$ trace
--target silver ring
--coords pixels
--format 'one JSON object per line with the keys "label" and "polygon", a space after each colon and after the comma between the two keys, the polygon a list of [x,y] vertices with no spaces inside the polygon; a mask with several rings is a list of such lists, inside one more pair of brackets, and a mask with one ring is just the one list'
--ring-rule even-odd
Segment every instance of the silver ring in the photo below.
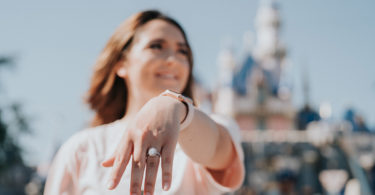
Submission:
{"label": "silver ring", "polygon": [[152,147],[148,149],[147,156],[156,157],[160,157],[161,155],[155,147]]}

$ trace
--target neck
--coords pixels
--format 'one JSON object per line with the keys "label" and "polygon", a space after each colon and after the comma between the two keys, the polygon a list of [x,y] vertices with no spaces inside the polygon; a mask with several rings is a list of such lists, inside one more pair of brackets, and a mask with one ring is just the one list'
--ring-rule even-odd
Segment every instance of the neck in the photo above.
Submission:
{"label": "neck", "polygon": [[147,97],[144,95],[137,95],[133,93],[132,94],[128,94],[128,97],[126,105],[126,111],[124,117],[120,120],[130,120],[134,118],[135,116],[139,111],[152,97]]}

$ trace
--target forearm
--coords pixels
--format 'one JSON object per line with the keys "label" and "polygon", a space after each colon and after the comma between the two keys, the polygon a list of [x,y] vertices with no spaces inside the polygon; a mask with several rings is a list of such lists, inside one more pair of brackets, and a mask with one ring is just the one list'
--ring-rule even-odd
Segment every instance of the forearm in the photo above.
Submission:
{"label": "forearm", "polygon": [[[235,152],[231,137],[223,126],[219,125],[207,115],[193,106],[194,111],[188,111],[194,113],[193,118],[189,125],[179,133],[178,141],[183,150],[192,160],[201,164],[213,170],[221,170],[227,168],[234,156]],[[175,113],[180,122],[181,121],[185,120],[187,115],[187,107],[180,101],[174,98],[159,96],[157,99],[163,98],[165,101],[164,107],[171,104],[171,112]],[[156,105],[160,105],[159,101]]]}
{"label": "forearm", "polygon": [[192,121],[189,126],[180,132],[179,139],[179,143],[182,148],[187,155],[194,161],[199,163],[211,169],[218,170],[226,168],[232,158],[234,151],[232,143],[230,136],[224,127],[220,126],[208,116],[204,113],[198,109],[194,108],[194,116]]}

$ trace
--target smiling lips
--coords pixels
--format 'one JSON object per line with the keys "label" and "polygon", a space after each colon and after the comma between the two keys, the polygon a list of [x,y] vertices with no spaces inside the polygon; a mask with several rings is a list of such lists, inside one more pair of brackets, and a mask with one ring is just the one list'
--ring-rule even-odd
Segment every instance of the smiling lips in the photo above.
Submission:
{"label": "smiling lips", "polygon": [[158,72],[160,73],[156,73],[156,77],[168,80],[177,80],[178,78],[175,74],[171,73],[164,73]]}

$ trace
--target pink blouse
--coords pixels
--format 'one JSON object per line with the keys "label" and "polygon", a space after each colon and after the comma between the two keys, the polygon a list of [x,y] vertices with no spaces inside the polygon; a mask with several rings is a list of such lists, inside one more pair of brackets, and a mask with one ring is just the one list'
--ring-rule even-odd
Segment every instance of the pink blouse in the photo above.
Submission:
{"label": "pink blouse", "polygon": [[[85,195],[94,194],[105,194],[116,195],[129,193],[131,168],[131,163],[129,163],[117,188],[113,190],[107,190],[106,184],[110,176],[111,168],[106,168],[101,166],[101,162],[108,158],[115,150],[122,136],[122,131],[126,130],[126,123],[118,120],[112,123],[92,128],[79,132],[74,135],[65,143],[62,146],[55,157],[47,179],[45,190],[45,195],[51,195],[64,194],[62,195],[79,194]],[[216,181],[208,170],[199,164],[192,161],[182,150],[178,144],[175,151],[174,158],[171,188],[167,191],[162,191],[161,174],[159,170],[158,173],[154,194],[179,194],[198,195],[221,194],[227,192],[233,191],[241,186],[244,178],[243,153],[240,143],[239,129],[234,121],[217,115],[211,115],[212,119],[227,128],[232,138],[237,155],[228,169],[224,172],[224,177],[221,182]]]}

